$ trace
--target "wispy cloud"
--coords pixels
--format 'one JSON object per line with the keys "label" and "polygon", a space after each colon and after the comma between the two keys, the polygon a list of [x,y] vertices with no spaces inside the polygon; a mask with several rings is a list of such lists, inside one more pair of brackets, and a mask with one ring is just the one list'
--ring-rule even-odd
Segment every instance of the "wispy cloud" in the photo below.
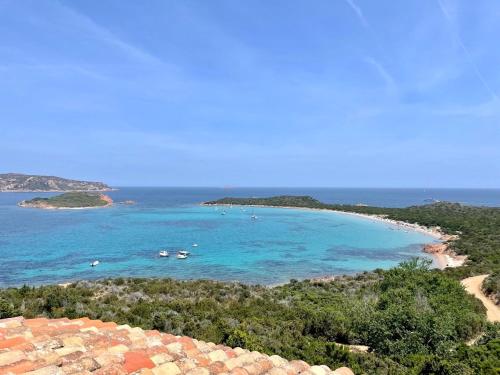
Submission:
{"label": "wispy cloud", "polygon": [[106,28],[98,24],[88,16],[79,12],[68,6],[60,4],[61,10],[65,12],[75,25],[85,29],[97,39],[120,50],[129,56],[144,63],[163,64],[163,61],[149,52],[123,40]]}
{"label": "wispy cloud", "polygon": [[485,102],[474,105],[468,106],[463,105],[451,107],[438,109],[434,111],[435,114],[443,116],[467,116],[479,118],[489,118],[493,117],[498,118],[500,115],[500,100],[493,98]]}
{"label": "wispy cloud", "polygon": [[451,30],[451,26],[455,23],[454,17],[449,10],[445,5],[442,0],[437,0],[439,6],[450,28],[453,37],[464,53],[467,61],[471,67],[479,81],[492,97],[495,101],[499,99],[496,93],[491,87],[478,67],[473,58],[469,50],[466,46],[461,37],[458,31]]}
{"label": "wispy cloud", "polygon": [[388,90],[393,91],[396,89],[396,83],[393,77],[392,76],[381,63],[372,57],[368,56],[364,58],[365,63],[366,62],[373,67],[384,81]]}
{"label": "wispy cloud", "polygon": [[354,12],[364,27],[368,29],[370,28],[370,26],[362,11],[362,9],[353,1],[355,0],[345,0],[346,2],[349,6]]}
{"label": "wispy cloud", "polygon": [[0,71],[25,72],[29,71],[37,73],[41,72],[50,75],[62,75],[75,74],[98,80],[107,80],[109,77],[101,73],[94,69],[80,65],[63,63],[57,64],[35,63],[31,64],[27,63],[16,63],[14,64],[0,64]]}

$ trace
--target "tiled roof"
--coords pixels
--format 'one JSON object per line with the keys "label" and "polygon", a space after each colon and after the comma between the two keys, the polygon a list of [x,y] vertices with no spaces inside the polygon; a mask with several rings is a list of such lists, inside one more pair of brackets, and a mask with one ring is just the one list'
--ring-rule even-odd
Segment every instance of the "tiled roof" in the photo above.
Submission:
{"label": "tiled roof", "polygon": [[77,374],[113,375],[118,374],[167,375],[217,375],[221,374],[242,375],[293,375],[297,374],[312,375],[353,375],[351,370],[344,368],[333,371],[326,366],[311,366],[300,360],[289,361],[275,355],[271,356],[238,348],[231,348],[186,337],[176,336],[156,331],[146,331],[126,325],[119,326],[114,323],[84,318],[73,320],[65,319],[48,319],[44,318],[26,319],[21,317],[0,320],[0,374],[15,374],[24,373],[36,375]]}

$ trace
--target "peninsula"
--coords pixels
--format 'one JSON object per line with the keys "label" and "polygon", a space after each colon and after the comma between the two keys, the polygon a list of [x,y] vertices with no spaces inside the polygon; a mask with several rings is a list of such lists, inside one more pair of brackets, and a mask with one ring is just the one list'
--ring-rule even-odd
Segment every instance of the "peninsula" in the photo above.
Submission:
{"label": "peninsula", "polygon": [[49,209],[74,209],[97,208],[110,206],[113,202],[109,196],[102,194],[83,192],[70,192],[48,198],[37,197],[30,200],[21,201],[18,205],[22,207]]}
{"label": "peninsula", "polygon": [[0,174],[0,192],[55,192],[78,191],[109,191],[114,189],[101,182],[95,182],[75,180],[52,176],[31,175],[16,173],[8,173],[4,174]]}

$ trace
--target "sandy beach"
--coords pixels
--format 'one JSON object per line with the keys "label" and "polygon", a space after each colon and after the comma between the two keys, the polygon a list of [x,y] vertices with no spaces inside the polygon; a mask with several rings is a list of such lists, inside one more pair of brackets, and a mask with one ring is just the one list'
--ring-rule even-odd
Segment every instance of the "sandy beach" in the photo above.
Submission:
{"label": "sandy beach", "polygon": [[437,244],[432,243],[425,245],[422,249],[422,251],[432,255],[436,268],[443,269],[449,267],[458,267],[463,266],[467,258],[466,256],[458,255],[449,249],[447,242],[459,238],[455,235],[450,235],[443,233],[439,227],[428,227],[417,224],[410,223],[390,219],[382,215],[374,215],[321,208],[296,207],[290,206],[245,205],[225,204],[209,204],[202,203],[202,205],[213,206],[257,207],[266,208],[280,208],[298,210],[330,212],[358,217],[369,220],[379,221],[390,225],[399,230],[411,230],[426,234],[435,238],[440,241],[440,248],[429,252],[429,247]]}

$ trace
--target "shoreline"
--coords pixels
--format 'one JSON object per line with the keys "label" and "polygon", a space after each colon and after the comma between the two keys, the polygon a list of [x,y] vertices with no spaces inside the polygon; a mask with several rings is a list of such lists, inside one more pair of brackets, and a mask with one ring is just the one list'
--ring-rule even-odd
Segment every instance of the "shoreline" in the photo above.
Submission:
{"label": "shoreline", "polygon": [[[405,229],[417,231],[424,233],[441,241],[447,241],[458,238],[455,236],[443,233],[436,227],[430,228],[415,224],[389,219],[381,215],[374,215],[321,208],[298,207],[288,206],[252,205],[220,204],[211,204],[199,203],[199,205],[210,207],[227,207],[232,206],[239,207],[282,208],[294,210],[313,211],[323,211],[336,213],[386,223],[392,225],[400,225],[400,230]],[[434,258],[433,268],[443,269],[447,267],[462,267],[466,257],[457,255],[447,248],[445,250],[425,252]],[[352,276],[365,271],[358,271],[352,274],[326,274],[307,278],[298,280],[308,280],[313,283],[324,283],[332,281],[343,275]],[[65,209],[72,210],[99,208],[109,207],[112,203],[109,203],[105,206],[74,208],[76,207],[60,208],[62,207],[50,208],[43,209]],[[262,284],[263,287],[272,288],[289,283],[291,279],[276,283]],[[62,280],[59,285],[65,287],[76,280],[68,281]],[[131,277],[158,278],[158,276],[137,275],[125,277]],[[227,282],[242,282],[237,280],[227,280],[213,279],[214,281]],[[37,285],[52,285],[54,284],[42,282]],[[256,285],[260,282],[247,282],[251,285]],[[179,278],[181,279],[174,278],[178,280],[192,280]],[[446,245],[448,244],[439,243],[439,245]],[[437,243],[430,243],[433,245],[438,245]],[[6,285],[0,288],[10,287]],[[373,269],[365,270],[371,272]],[[96,280],[102,279],[98,277]]]}
{"label": "shoreline", "polygon": [[[458,238],[456,235],[449,235],[445,233],[438,227],[428,227],[418,224],[390,219],[382,215],[368,214],[321,208],[300,207],[286,206],[256,205],[220,204],[208,204],[204,202],[200,204],[204,206],[245,207],[272,208],[280,208],[296,210],[314,211],[331,212],[340,214],[353,216],[369,220],[381,222],[394,226],[399,229],[416,231],[430,236],[440,241],[441,248],[436,251],[428,251],[428,246],[436,245],[433,243],[425,243],[421,251],[432,256],[434,265],[439,269],[452,268],[463,266],[468,257],[456,254],[454,251],[450,250],[447,242]],[[326,276],[315,278],[319,280],[332,278],[335,276],[329,275],[324,275]]]}

